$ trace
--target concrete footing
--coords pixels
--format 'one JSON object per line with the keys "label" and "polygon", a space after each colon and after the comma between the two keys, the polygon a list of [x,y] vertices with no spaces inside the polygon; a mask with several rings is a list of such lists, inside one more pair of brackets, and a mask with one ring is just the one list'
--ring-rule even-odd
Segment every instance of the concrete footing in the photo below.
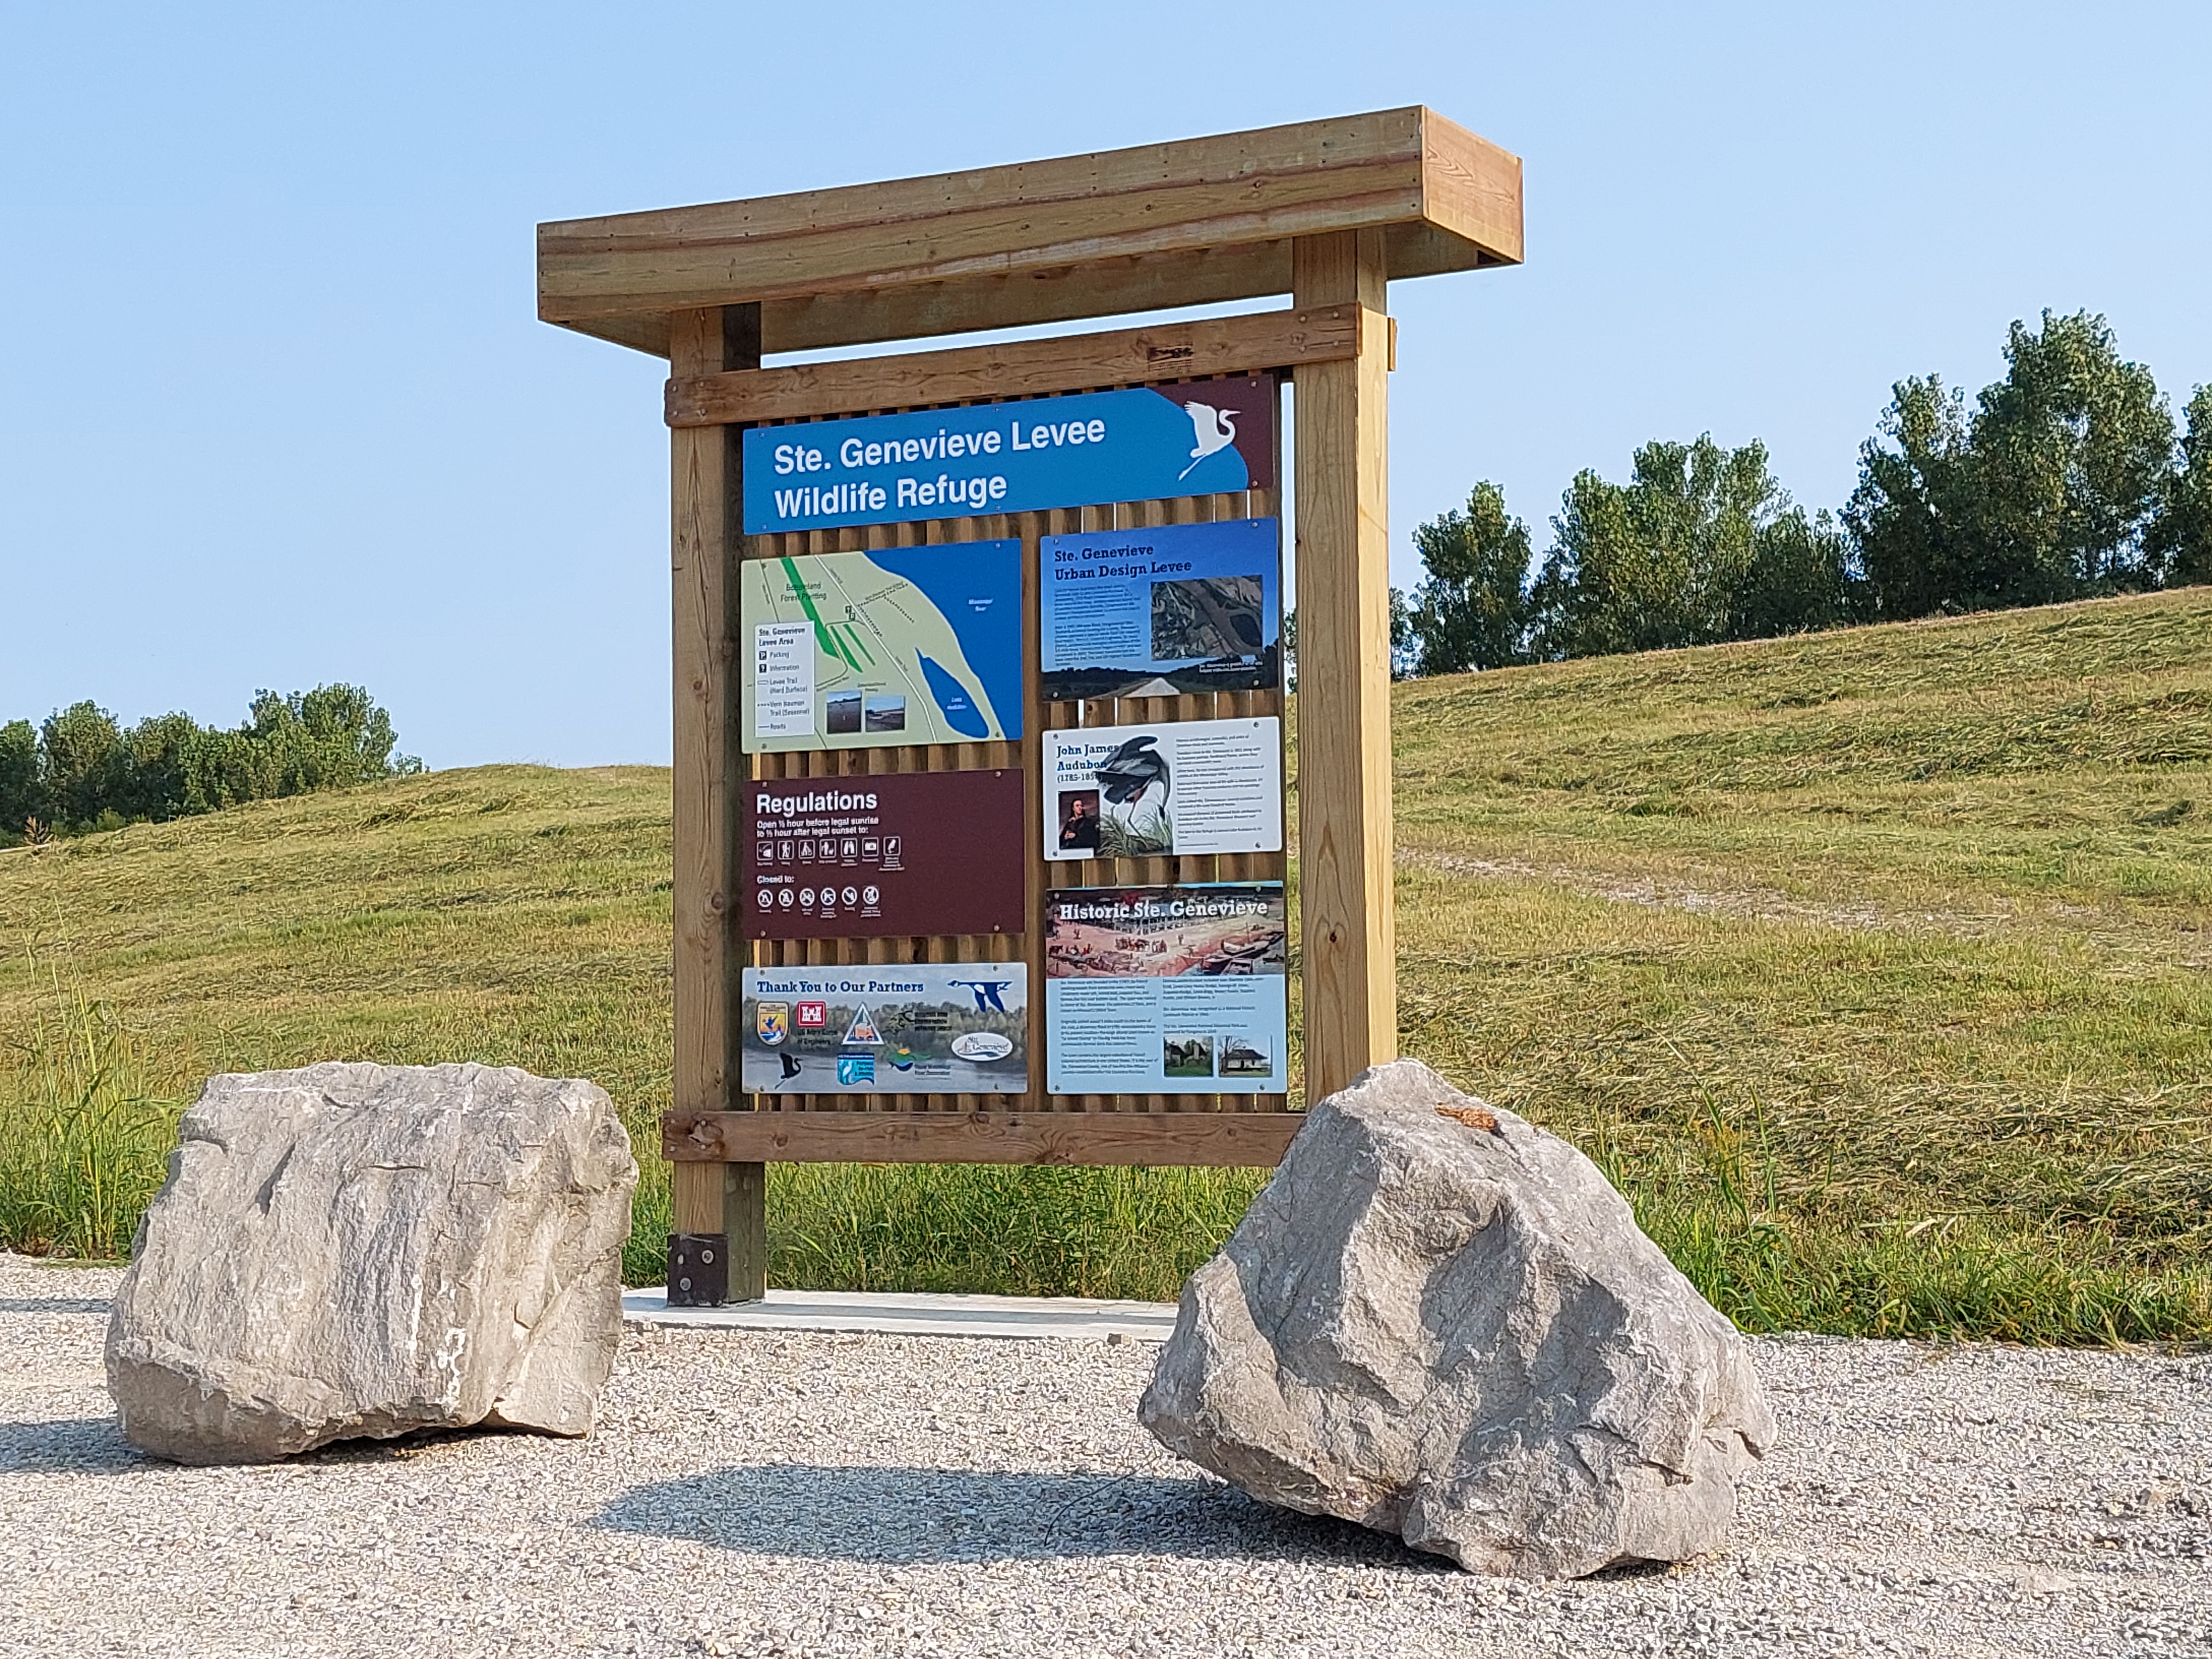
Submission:
{"label": "concrete footing", "polygon": [[1087,1298],[769,1291],[764,1301],[704,1308],[668,1307],[664,1287],[626,1290],[623,1300],[625,1320],[642,1325],[684,1328],[836,1332],[976,1337],[1110,1340],[1164,1342],[1172,1328],[1176,1310],[1173,1304]]}

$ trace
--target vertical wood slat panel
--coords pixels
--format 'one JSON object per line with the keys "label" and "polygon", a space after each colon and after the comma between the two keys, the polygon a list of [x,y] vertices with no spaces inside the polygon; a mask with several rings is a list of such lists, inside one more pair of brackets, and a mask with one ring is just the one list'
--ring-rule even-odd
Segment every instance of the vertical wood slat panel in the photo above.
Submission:
{"label": "vertical wood slat panel", "polygon": [[[1224,880],[1282,883],[1286,879],[1287,854],[1189,856],[1156,860],[1090,860],[1048,866],[1051,884],[1073,887],[1156,884],[1161,881]],[[1254,692],[1195,694],[1158,699],[1096,699],[1047,704],[1036,731],[1174,719],[1271,715],[1281,719],[1285,702],[1279,688]],[[1044,534],[1275,516],[1279,511],[1279,489],[1270,487],[1213,497],[1188,497],[1054,513],[1041,529]],[[1274,1111],[1286,1109],[1285,1097],[1249,1095],[1047,1096],[1045,1108],[1063,1110],[1201,1110]],[[1281,457],[1279,402],[1273,412],[1278,455]],[[1031,763],[1041,768],[1042,737]],[[1032,544],[1026,554],[1033,563],[1037,551]],[[1042,824],[1041,802],[1032,818]]]}
{"label": "vertical wood slat panel", "polygon": [[[1019,537],[1023,548],[1024,647],[1023,656],[1024,739],[1020,754],[1024,774],[1025,915],[1030,921],[1019,957],[1026,965],[1029,985],[1026,1019],[1030,1071],[1025,1103],[1032,1109],[1048,1109],[1051,1100],[1047,1073],[1044,959],[1044,896],[1050,882],[1043,836],[1042,733],[1049,720],[1041,686],[1041,613],[1042,586],[1038,561],[1041,538],[1050,532],[1059,515],[1031,512],[1008,519],[1007,533]],[[1062,706],[1054,704],[1048,709],[1054,723]]]}
{"label": "vertical wood slat panel", "polygon": [[[1234,495],[1171,500],[754,538],[747,551],[755,557],[1012,538],[1022,544],[1024,736],[1022,741],[787,751],[751,757],[763,777],[830,776],[890,770],[939,770],[1015,766],[1024,772],[1028,909],[1033,926],[1022,935],[865,941],[756,942],[750,954],[757,963],[789,966],[891,961],[1021,960],[1030,969],[1030,1088],[1019,1103],[1033,1110],[1278,1110],[1286,1103],[1278,1096],[1052,1096],[1046,1079],[1042,895],[1051,885],[1143,885],[1207,879],[1282,881],[1287,866],[1285,854],[1048,863],[1044,858],[1042,769],[1042,732],[1048,727],[1282,713],[1282,692],[1186,694],[1178,697],[1046,704],[1042,699],[1037,560],[1043,535],[1273,515],[1279,492],[1254,489]],[[757,1104],[782,1110],[967,1109],[1016,1103],[1006,1097],[894,1095],[765,1097]]]}

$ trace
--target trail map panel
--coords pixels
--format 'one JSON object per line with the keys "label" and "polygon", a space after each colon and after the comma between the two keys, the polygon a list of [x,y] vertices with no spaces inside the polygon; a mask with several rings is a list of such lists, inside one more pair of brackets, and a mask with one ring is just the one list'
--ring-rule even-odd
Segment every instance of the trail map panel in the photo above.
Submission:
{"label": "trail map panel", "polygon": [[1017,539],[858,552],[797,555],[744,561],[740,571],[741,748],[748,753],[1015,739],[1023,736],[1021,549]]}
{"label": "trail map panel", "polygon": [[743,788],[742,933],[749,939],[941,936],[1024,932],[1024,811],[1021,772],[1006,769],[753,781]]}
{"label": "trail map panel", "polygon": [[1020,963],[983,963],[743,969],[740,1085],[743,1092],[787,1094],[957,1093],[1023,1094],[1029,1089],[1026,1011],[1027,968]]}

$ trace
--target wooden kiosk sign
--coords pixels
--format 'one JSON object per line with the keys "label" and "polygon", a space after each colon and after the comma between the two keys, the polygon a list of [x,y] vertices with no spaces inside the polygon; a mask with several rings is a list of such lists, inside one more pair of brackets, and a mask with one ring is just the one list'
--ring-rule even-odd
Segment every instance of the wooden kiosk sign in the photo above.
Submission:
{"label": "wooden kiosk sign", "polygon": [[[539,316],[670,360],[674,624],[674,1068],[663,1150],[675,1164],[672,1301],[753,1300],[764,1288],[764,1164],[776,1160],[1267,1165],[1300,1122],[1289,1093],[1279,392],[1296,384],[1297,761],[1304,1093],[1316,1099],[1395,1051],[1384,379],[1395,352],[1386,280],[1517,263],[1522,252],[1519,160],[1420,107],[967,173],[540,226]],[[763,356],[1277,296],[1286,307],[1207,319],[865,359],[762,368]]]}

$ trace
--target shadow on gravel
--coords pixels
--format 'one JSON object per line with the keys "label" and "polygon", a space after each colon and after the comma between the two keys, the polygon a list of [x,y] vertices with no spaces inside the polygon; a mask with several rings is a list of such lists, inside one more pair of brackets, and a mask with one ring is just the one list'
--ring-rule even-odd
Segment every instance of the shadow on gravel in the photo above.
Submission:
{"label": "shadow on gravel", "polygon": [[[118,1419],[111,1417],[0,1422],[0,1474],[63,1472],[106,1474],[147,1469],[172,1472],[193,1468],[139,1451],[124,1438]],[[553,1438],[526,1429],[473,1427],[422,1431],[400,1437],[344,1439],[261,1465],[309,1468],[396,1463],[435,1455],[448,1448],[492,1438],[527,1439]]]}
{"label": "shadow on gravel", "polygon": [[149,1462],[123,1438],[118,1420],[112,1417],[0,1422],[0,1473],[51,1473],[118,1474],[143,1468]]}
{"label": "shadow on gravel", "polygon": [[1117,1555],[1269,1559],[1395,1567],[1413,1571],[1456,1572],[1453,1564],[1351,1524],[1272,1509],[1212,1480],[778,1464],[733,1467],[703,1475],[632,1488],[609,1504],[592,1522],[603,1529],[702,1542],[747,1553],[882,1564],[970,1563]]}
{"label": "shadow on gravel", "polygon": [[109,1314],[112,1307],[111,1299],[104,1297],[0,1297],[0,1314]]}

